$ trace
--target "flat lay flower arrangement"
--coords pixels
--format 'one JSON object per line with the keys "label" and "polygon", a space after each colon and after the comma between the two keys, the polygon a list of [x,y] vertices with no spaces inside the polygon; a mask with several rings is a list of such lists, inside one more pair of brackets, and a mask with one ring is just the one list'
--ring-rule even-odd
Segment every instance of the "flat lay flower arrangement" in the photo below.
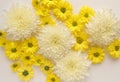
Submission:
{"label": "flat lay flower arrangement", "polygon": [[102,63],[105,58],[105,55],[108,53],[112,58],[116,59],[120,58],[120,21],[111,10],[107,9],[96,10],[92,8],[87,6],[83,6],[80,10],[78,14],[73,14],[73,9],[71,5],[68,1],[62,0],[32,0],[31,5],[32,3],[32,7],[21,4],[15,4],[11,7],[9,9],[4,15],[5,21],[4,20],[5,25],[5,29],[4,30],[0,30],[0,45],[4,50],[6,56],[9,60],[13,62],[10,67],[11,67],[11,70],[17,74],[23,82],[29,82],[32,77],[33,79],[34,73],[33,67],[35,66],[39,68],[46,76],[46,82],[80,82],[84,79],[89,75],[89,69],[91,66],[91,64],[98,64]]}

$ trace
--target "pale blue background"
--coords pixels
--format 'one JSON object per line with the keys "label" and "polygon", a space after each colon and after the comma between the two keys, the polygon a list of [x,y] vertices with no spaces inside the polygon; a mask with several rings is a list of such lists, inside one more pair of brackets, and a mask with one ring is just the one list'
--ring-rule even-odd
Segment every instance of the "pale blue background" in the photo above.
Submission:
{"label": "pale blue background", "polygon": [[[90,72],[90,76],[86,78],[84,82],[120,82],[120,59],[118,60],[114,60],[108,55],[106,55],[104,62],[101,64],[96,65],[92,65],[89,72]],[[78,12],[81,7],[81,6],[85,5],[93,7],[93,8],[98,9],[103,8],[112,9],[115,14],[116,12],[116,14],[120,19],[120,0],[67,0],[70,1],[74,8],[74,12],[77,13],[78,13]],[[18,77],[16,74],[11,71],[9,65],[10,67],[11,62],[6,58],[2,49],[0,49],[0,82],[22,82]],[[1,13],[4,13],[1,11],[4,11],[5,13],[5,9],[11,5],[13,3],[17,1],[18,2],[24,3],[27,4],[31,4],[31,0],[0,0],[0,28],[3,28],[2,24],[2,20],[1,17],[2,19]],[[29,82],[45,82],[45,77],[39,70],[39,68],[35,68],[35,74],[34,78]]]}

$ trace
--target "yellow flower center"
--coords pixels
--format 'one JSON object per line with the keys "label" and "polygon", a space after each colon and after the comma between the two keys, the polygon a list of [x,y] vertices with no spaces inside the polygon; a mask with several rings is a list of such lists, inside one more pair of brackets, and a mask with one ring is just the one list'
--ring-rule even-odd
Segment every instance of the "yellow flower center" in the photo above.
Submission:
{"label": "yellow flower center", "polygon": [[49,66],[45,66],[44,68],[47,72],[50,68]]}
{"label": "yellow flower center", "polygon": [[13,64],[13,66],[15,69],[18,65],[17,64]]}
{"label": "yellow flower center", "polygon": [[16,53],[17,51],[17,49],[16,48],[12,48],[11,51],[11,52]]}
{"label": "yellow flower center", "polygon": [[30,60],[30,57],[28,56],[25,57],[26,60]]}
{"label": "yellow flower center", "polygon": [[77,43],[81,44],[83,41],[84,40],[80,37],[77,37]]}
{"label": "yellow flower center", "polygon": [[65,13],[66,12],[66,8],[63,7],[60,9],[62,13]]}
{"label": "yellow flower center", "polygon": [[95,54],[94,52],[94,56],[97,57],[100,55],[97,51]]}
{"label": "yellow flower center", "polygon": [[29,75],[29,72],[26,70],[24,70],[23,75],[25,76]]}
{"label": "yellow flower center", "polygon": [[87,13],[86,12],[84,16],[87,18],[89,17],[89,14]]}
{"label": "yellow flower center", "polygon": [[0,34],[1,37],[3,35],[1,31]]}
{"label": "yellow flower center", "polygon": [[54,77],[50,79],[52,80],[50,81],[55,82],[55,78]]}
{"label": "yellow flower center", "polygon": [[118,51],[120,47],[119,46],[115,46],[115,50]]}
{"label": "yellow flower center", "polygon": [[33,44],[32,43],[28,43],[28,47],[33,47]]}
{"label": "yellow flower center", "polygon": [[77,26],[78,25],[76,21],[73,21],[72,24],[73,26]]}

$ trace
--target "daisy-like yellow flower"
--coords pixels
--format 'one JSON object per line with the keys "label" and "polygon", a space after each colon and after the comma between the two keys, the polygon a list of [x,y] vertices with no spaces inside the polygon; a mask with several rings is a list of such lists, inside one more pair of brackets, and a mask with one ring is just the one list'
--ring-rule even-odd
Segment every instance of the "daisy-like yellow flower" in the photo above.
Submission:
{"label": "daisy-like yellow flower", "polygon": [[42,16],[48,16],[50,14],[50,10],[43,6],[40,6],[38,10],[36,12],[37,15]]}
{"label": "daisy-like yellow flower", "polygon": [[80,19],[78,15],[73,15],[67,20],[66,21],[66,25],[70,30],[74,32],[75,30],[79,29],[84,28],[84,25],[82,24]]}
{"label": "daisy-like yellow flower", "polygon": [[20,57],[21,53],[20,44],[21,46],[21,44],[17,42],[13,42],[9,41],[8,42],[5,47],[5,53],[7,57],[11,60],[16,60]]}
{"label": "daisy-like yellow flower", "polygon": [[39,66],[40,66],[44,64],[45,58],[41,55],[37,55],[36,57],[35,55],[35,60],[34,65]]}
{"label": "daisy-like yellow flower", "polygon": [[0,30],[0,45],[1,47],[5,46],[6,42],[6,37],[5,39],[6,33],[4,31]]}
{"label": "daisy-like yellow flower", "polygon": [[84,23],[88,23],[92,15],[93,17],[94,14],[94,10],[91,8],[87,6],[83,6],[80,11],[80,14],[79,15],[81,19]]}
{"label": "daisy-like yellow flower", "polygon": [[21,66],[22,65],[18,62],[16,62],[12,64],[11,67],[12,71],[16,72]]}
{"label": "daisy-like yellow flower", "polygon": [[111,57],[116,58],[120,58],[120,40],[116,40],[112,42],[108,47],[109,55],[110,53]]}
{"label": "daisy-like yellow flower", "polygon": [[59,0],[42,0],[42,3],[45,7],[50,8],[54,8],[57,4]]}
{"label": "daisy-like yellow flower", "polygon": [[24,63],[22,64],[28,65],[32,65],[35,61],[35,56],[32,54],[27,53],[23,53],[20,58],[20,60]]}
{"label": "daisy-like yellow flower", "polygon": [[69,3],[64,1],[60,1],[57,5],[57,7],[53,10],[56,17],[62,20],[65,20],[71,16],[72,12],[72,7]]}
{"label": "daisy-like yellow flower", "polygon": [[40,18],[41,22],[41,25],[48,25],[48,24],[52,26],[56,25],[55,24],[55,20],[53,20],[51,16],[44,16],[46,17],[42,17]]}
{"label": "daisy-like yellow flower", "polygon": [[33,69],[31,67],[27,66],[23,66],[19,68],[17,73],[21,80],[28,81],[33,77],[34,73]]}
{"label": "daisy-like yellow flower", "polygon": [[43,0],[32,0],[32,4],[35,9],[38,10],[40,7],[41,5],[41,1]]}
{"label": "daisy-like yellow flower", "polygon": [[105,54],[103,49],[98,47],[91,47],[88,51],[88,59],[92,61],[93,64],[101,63],[103,61]]}
{"label": "daisy-like yellow flower", "polygon": [[22,51],[26,52],[27,53],[32,53],[32,54],[36,52],[38,49],[38,42],[36,38],[34,37],[32,37],[28,39],[23,42],[22,47]]}
{"label": "daisy-like yellow flower", "polygon": [[74,34],[76,39],[76,43],[73,48],[74,50],[78,50],[85,51],[87,48],[88,50],[89,44],[88,40],[87,42],[88,36],[86,32],[82,30],[83,31],[79,30],[77,31],[75,31]]}
{"label": "daisy-like yellow flower", "polygon": [[49,60],[45,60],[40,68],[43,73],[47,75],[53,72],[53,65]]}
{"label": "daisy-like yellow flower", "polygon": [[52,73],[52,74],[47,75],[46,82],[60,82],[60,81],[59,77],[55,74]]}

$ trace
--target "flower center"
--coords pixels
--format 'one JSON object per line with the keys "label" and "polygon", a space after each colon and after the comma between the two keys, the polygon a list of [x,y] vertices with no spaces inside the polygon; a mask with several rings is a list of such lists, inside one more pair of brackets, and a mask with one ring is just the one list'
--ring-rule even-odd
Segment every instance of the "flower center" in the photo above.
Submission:
{"label": "flower center", "polygon": [[33,47],[33,44],[32,43],[28,43],[28,47]]}
{"label": "flower center", "polygon": [[115,50],[118,51],[120,47],[119,46],[115,46]]}
{"label": "flower center", "polygon": [[25,57],[26,60],[30,60],[30,57],[28,56]]}
{"label": "flower center", "polygon": [[94,56],[97,57],[100,55],[97,51],[95,54],[94,52]]}
{"label": "flower center", "polygon": [[0,31],[0,36],[2,36],[3,35]]}
{"label": "flower center", "polygon": [[44,68],[47,72],[50,68],[49,66],[45,66]]}
{"label": "flower center", "polygon": [[77,43],[81,44],[83,41],[84,40],[80,37],[77,37]]}
{"label": "flower center", "polygon": [[84,15],[87,19],[89,16],[89,14],[87,13]]}
{"label": "flower center", "polygon": [[13,64],[14,69],[16,66],[17,68],[17,64]]}
{"label": "flower center", "polygon": [[12,51],[10,52],[16,53],[18,51],[16,50],[18,49],[14,48],[10,50]]}
{"label": "flower center", "polygon": [[54,82],[55,82],[55,78],[51,78],[51,81]]}
{"label": "flower center", "polygon": [[29,75],[29,72],[26,70],[24,70],[23,75],[25,76]]}
{"label": "flower center", "polygon": [[73,21],[72,24],[73,26],[77,26],[77,22],[75,21]]}
{"label": "flower center", "polygon": [[62,13],[65,13],[66,12],[66,8],[63,7],[60,9]]}

